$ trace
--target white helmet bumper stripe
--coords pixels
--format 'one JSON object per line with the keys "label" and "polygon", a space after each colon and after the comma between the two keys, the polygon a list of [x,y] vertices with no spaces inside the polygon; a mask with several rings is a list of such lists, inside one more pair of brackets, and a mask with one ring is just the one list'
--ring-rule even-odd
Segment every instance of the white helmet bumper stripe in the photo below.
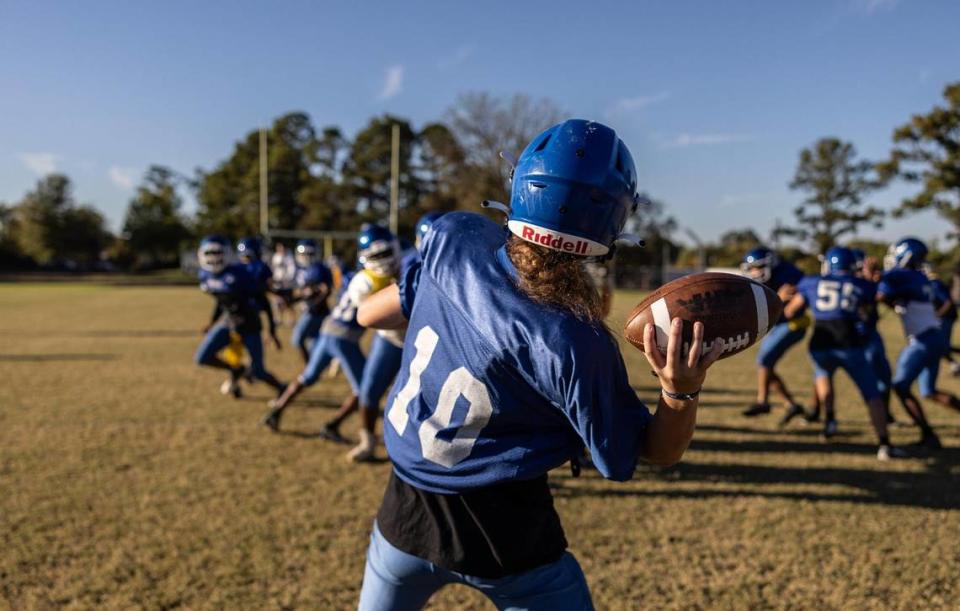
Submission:
{"label": "white helmet bumper stripe", "polygon": [[609,247],[591,240],[577,236],[544,228],[518,220],[509,220],[508,227],[513,234],[522,239],[557,251],[584,256],[599,256],[609,253]]}

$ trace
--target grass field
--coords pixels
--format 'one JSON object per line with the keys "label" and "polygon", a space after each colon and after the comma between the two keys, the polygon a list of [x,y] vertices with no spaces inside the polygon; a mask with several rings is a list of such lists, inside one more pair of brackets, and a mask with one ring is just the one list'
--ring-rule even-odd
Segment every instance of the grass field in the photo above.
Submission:
{"label": "grass field", "polygon": [[[269,393],[260,385],[238,402],[218,395],[219,374],[195,367],[190,360],[210,311],[210,300],[191,287],[167,288],[0,284],[0,598],[8,608],[352,608],[356,605],[369,531],[390,464],[354,466],[343,461],[344,448],[311,437],[348,388],[342,378],[321,382],[286,416],[286,435],[273,435],[257,425]],[[948,448],[934,458],[879,464],[866,412],[846,378],[839,380],[840,435],[836,443],[822,444],[816,430],[797,425],[778,432],[774,417],[746,421],[738,413],[754,396],[753,353],[719,363],[709,377],[695,439],[682,464],[670,469],[641,468],[632,482],[615,485],[590,472],[575,480],[562,468],[550,476],[570,544],[583,566],[599,609],[678,608],[733,608],[920,609],[957,607],[960,584],[960,417],[932,404],[927,410]],[[479,594],[465,588],[449,588],[433,599],[431,609],[493,609]],[[782,365],[786,380],[806,399],[811,373],[803,350],[795,349]],[[628,346],[623,350],[640,396],[653,400],[656,394],[641,354]],[[268,351],[268,365],[284,380],[300,371],[294,350]],[[883,326],[891,352],[902,346],[896,322],[888,315]],[[615,302],[614,327],[639,297],[621,293]],[[894,442],[914,441],[915,428],[895,428]],[[960,392],[960,382],[944,378],[943,387]]]}

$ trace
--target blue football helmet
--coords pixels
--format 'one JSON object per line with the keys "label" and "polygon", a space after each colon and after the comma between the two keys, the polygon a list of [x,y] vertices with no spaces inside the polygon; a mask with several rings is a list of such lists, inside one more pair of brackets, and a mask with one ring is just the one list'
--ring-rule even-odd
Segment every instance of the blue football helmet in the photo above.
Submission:
{"label": "blue football helmet", "polygon": [[297,242],[295,249],[295,260],[298,266],[305,268],[318,260],[319,253],[316,241],[312,239],[302,239]]}
{"label": "blue football helmet", "polygon": [[388,229],[382,226],[368,223],[363,225],[358,235],[358,260],[363,268],[380,275],[389,275],[395,271],[399,260],[399,245],[393,233]]}
{"label": "blue football helmet", "polygon": [[260,260],[262,257],[262,248],[261,241],[255,237],[247,237],[242,239],[238,242],[236,250],[239,257],[246,260]]}
{"label": "blue football helmet", "polygon": [[854,267],[855,271],[859,272],[863,269],[865,260],[866,258],[866,254],[864,250],[859,248],[849,248],[854,257],[855,263]]}
{"label": "blue football helmet", "polygon": [[198,263],[201,269],[216,274],[222,272],[225,268],[227,264],[227,253],[230,247],[228,240],[220,235],[207,235],[201,241],[197,253]]}
{"label": "blue football helmet", "polygon": [[920,269],[925,260],[928,253],[928,248],[923,242],[915,238],[905,238],[890,246],[884,260],[884,265],[885,269],[903,268],[912,269]]}
{"label": "blue football helmet", "polygon": [[441,212],[432,212],[424,215],[417,221],[415,233],[415,243],[418,250],[423,238],[433,223],[444,214]]}
{"label": "blue football helmet", "polygon": [[759,246],[747,252],[741,264],[741,270],[755,280],[766,282],[770,280],[773,270],[779,262],[779,257],[775,252],[765,246]]}
{"label": "blue football helmet", "polygon": [[831,247],[821,258],[821,275],[836,274],[851,274],[856,268],[856,258],[852,250],[844,247]]}
{"label": "blue football helmet", "polygon": [[512,233],[522,239],[551,249],[582,256],[598,256],[608,254],[621,233],[628,216],[636,210],[640,200],[637,192],[637,174],[634,161],[627,147],[612,129],[599,123],[577,119],[573,119],[551,127],[533,139],[519,157],[513,172],[508,227]]}

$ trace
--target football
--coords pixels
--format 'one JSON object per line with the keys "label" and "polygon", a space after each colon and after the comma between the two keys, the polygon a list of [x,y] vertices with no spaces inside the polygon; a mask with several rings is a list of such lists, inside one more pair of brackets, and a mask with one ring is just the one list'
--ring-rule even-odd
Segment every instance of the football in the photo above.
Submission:
{"label": "football", "polygon": [[675,317],[683,320],[684,353],[688,351],[694,322],[699,321],[704,324],[704,352],[710,349],[715,341],[723,342],[723,351],[720,358],[727,358],[745,350],[761,339],[769,329],[781,316],[783,305],[777,294],[765,285],[735,274],[706,272],[687,276],[666,284],[639,303],[630,314],[624,328],[625,338],[638,349],[643,350],[643,331],[646,323],[653,323],[656,331],[656,341],[661,352],[665,352],[670,323]]}

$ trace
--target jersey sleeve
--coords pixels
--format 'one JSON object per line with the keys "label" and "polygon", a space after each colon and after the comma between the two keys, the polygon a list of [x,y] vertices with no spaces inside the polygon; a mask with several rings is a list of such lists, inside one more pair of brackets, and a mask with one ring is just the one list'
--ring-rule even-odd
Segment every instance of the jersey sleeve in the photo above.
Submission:
{"label": "jersey sleeve", "polygon": [[573,341],[563,342],[564,349],[545,358],[534,358],[534,377],[541,392],[563,411],[590,452],[593,463],[605,478],[618,481],[626,481],[632,477],[638,461],[646,428],[652,417],[649,410],[640,400],[631,386],[619,348],[613,338],[601,330],[602,336],[598,336],[588,343]]}
{"label": "jersey sleeve", "polygon": [[802,278],[796,285],[797,289],[797,293],[803,297],[804,301],[808,304],[812,303],[815,299],[817,287],[819,280],[819,276],[808,276]]}
{"label": "jersey sleeve", "polygon": [[422,265],[421,261],[418,259],[406,267],[401,273],[398,279],[398,284],[401,310],[406,320],[410,319],[419,282]]}
{"label": "jersey sleeve", "polygon": [[877,294],[881,294],[888,299],[893,300],[897,299],[899,297],[896,279],[891,273],[885,273],[881,278],[881,279],[877,286]]}

